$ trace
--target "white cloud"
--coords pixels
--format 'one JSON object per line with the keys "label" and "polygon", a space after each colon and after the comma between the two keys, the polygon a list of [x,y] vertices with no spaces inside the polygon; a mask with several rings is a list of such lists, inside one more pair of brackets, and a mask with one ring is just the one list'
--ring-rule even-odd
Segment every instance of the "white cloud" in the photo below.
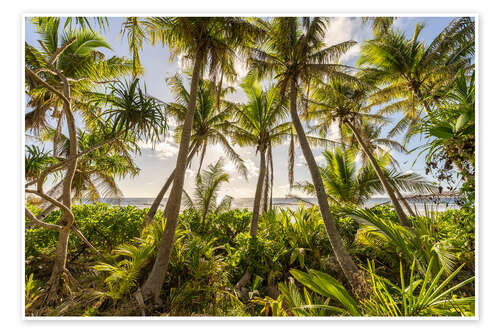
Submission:
{"label": "white cloud", "polygon": [[178,152],[178,146],[174,143],[172,138],[169,137],[165,142],[158,143],[153,146],[152,143],[145,142],[143,141],[139,141],[138,144],[141,149],[150,149],[154,155],[160,159],[166,159],[170,157],[177,156]]}
{"label": "white cloud", "polygon": [[358,42],[359,43],[352,47],[342,56],[341,61],[345,63],[357,57],[360,52],[360,42],[368,38],[370,38],[371,34],[370,30],[367,26],[363,24],[359,18],[340,17],[336,17],[330,20],[325,36],[325,42],[327,46],[329,46],[350,40]]}
{"label": "white cloud", "polygon": [[[314,159],[315,159],[317,164],[321,166],[322,165],[326,163],[326,160],[322,153],[318,153],[320,154],[314,155]],[[304,167],[307,166],[307,163],[304,156],[301,154],[297,159],[296,166],[300,167]]]}

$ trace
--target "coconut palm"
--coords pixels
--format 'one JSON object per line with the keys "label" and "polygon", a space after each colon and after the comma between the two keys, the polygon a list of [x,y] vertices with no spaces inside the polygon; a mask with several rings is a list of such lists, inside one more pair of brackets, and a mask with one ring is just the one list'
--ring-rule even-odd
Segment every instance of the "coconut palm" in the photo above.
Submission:
{"label": "coconut palm", "polygon": [[201,223],[204,227],[206,218],[209,213],[214,213],[216,214],[230,209],[231,203],[233,198],[231,196],[225,195],[218,204],[218,194],[223,184],[229,181],[229,175],[224,172],[223,166],[224,162],[221,158],[214,164],[210,164],[206,170],[197,175],[196,180],[193,197],[192,197],[185,191],[184,191],[187,207],[194,209],[201,214]]}
{"label": "coconut palm", "polygon": [[268,22],[261,20],[259,24],[266,30],[266,39],[256,47],[248,49],[250,71],[259,78],[271,77],[275,78],[283,97],[288,93],[290,105],[290,114],[304,156],[309,168],[318,199],[319,206],[334,253],[347,279],[353,288],[362,296],[366,284],[360,271],[345,248],[336,228],[333,216],[329,209],[328,200],[317,164],[315,160],[297,111],[297,101],[298,91],[301,84],[310,82],[312,77],[327,75],[336,76],[351,81],[355,79],[341,71],[342,66],[338,64],[339,58],[356,42],[348,41],[326,47],[323,42],[327,25],[327,19],[319,17],[275,17]]}
{"label": "coconut palm", "polygon": [[175,233],[181,202],[184,179],[191,138],[191,134],[196,106],[198,87],[203,68],[207,68],[210,73],[218,72],[221,60],[229,58],[227,54],[234,54],[236,50],[250,41],[257,35],[258,31],[255,26],[245,19],[233,17],[154,17],[147,20],[146,25],[146,31],[153,44],[160,43],[169,47],[172,57],[182,55],[193,62],[191,86],[189,92],[189,101],[183,125],[171,194],[168,200],[165,211],[167,220],[167,224],[158,251],[154,266],[142,289],[143,295],[147,302],[153,298],[156,303],[161,303],[159,296],[168,266],[175,238]]}
{"label": "coconut palm", "polygon": [[[344,150],[338,148],[333,151],[324,151],[323,155],[326,161],[326,165],[320,168],[320,170],[328,197],[331,202],[341,205],[348,204],[363,205],[374,194],[380,194],[384,192],[383,186],[380,180],[370,164],[366,164],[356,165],[356,151],[349,149]],[[387,167],[389,161],[387,154],[378,159],[378,163],[382,168],[386,178],[400,190],[427,192],[433,188],[432,184],[419,175],[412,173],[403,173]],[[308,182],[300,183],[295,186],[309,194],[314,194],[314,187],[312,183]]]}
{"label": "coconut palm", "polygon": [[417,23],[413,36],[408,39],[403,32],[387,29],[386,33],[378,35],[375,39],[363,42],[361,46],[361,54],[358,60],[358,64],[363,70],[363,76],[383,86],[371,96],[371,105],[382,105],[379,114],[386,114],[401,111],[404,115],[391,131],[391,135],[400,134],[404,129],[409,129],[406,135],[410,135],[423,111],[428,112],[436,105],[460,68],[468,67],[473,60],[471,56],[474,52],[474,21],[469,17],[455,18],[430,44],[426,45],[419,38],[423,25]]}
{"label": "coconut palm", "polygon": [[[398,169],[400,167],[398,162],[391,153],[392,150],[402,153],[409,153],[401,143],[386,137],[385,138],[381,137],[381,133],[383,126],[374,124],[367,121],[361,120],[359,126],[364,134],[365,142],[371,152],[376,156],[381,156],[388,159],[392,167]],[[351,148],[356,150],[362,164],[365,165],[371,163],[369,158],[361,148],[354,135],[347,127],[342,127],[341,131],[344,141],[349,143]],[[405,207],[407,211],[411,216],[415,216],[415,213],[397,187],[392,184],[397,198]]]}
{"label": "coconut palm", "polygon": [[257,182],[254,200],[250,232],[251,237],[256,237],[257,233],[257,226],[263,194],[263,188],[266,171],[269,161],[266,162],[266,154],[268,158],[273,145],[280,143],[289,136],[291,125],[290,121],[286,121],[287,110],[283,104],[278,88],[274,87],[264,90],[259,82],[249,79],[240,86],[244,89],[248,99],[248,103],[241,105],[235,105],[237,122],[231,124],[230,132],[235,142],[242,146],[256,146],[256,150],[259,154],[260,160],[259,174]]}
{"label": "coconut palm", "polygon": [[[224,101],[217,101],[218,97],[213,91],[211,82],[207,80],[200,80],[198,87],[197,101],[191,137],[190,148],[187,162],[189,165],[195,154],[201,153],[197,174],[199,175],[205,156],[206,150],[209,144],[220,144],[228,157],[242,176],[247,177],[247,169],[243,161],[233,148],[227,138],[229,125],[228,120],[234,115],[230,105]],[[166,108],[167,113],[175,116],[179,123],[183,121],[187,113],[187,107],[189,103],[189,94],[182,81],[181,75],[177,75],[167,78],[167,82],[176,101],[168,104]],[[172,172],[165,182],[150,208],[144,219],[143,226],[147,225],[154,217],[165,195],[173,180],[175,172]],[[174,131],[176,140],[179,141],[182,133],[182,122]],[[226,87],[220,93],[222,98],[228,93],[234,90],[230,87]],[[223,105],[221,110],[217,104]]]}
{"label": "coconut palm", "polygon": [[384,174],[367,143],[366,136],[361,125],[363,120],[369,120],[379,122],[386,120],[382,117],[368,112],[367,101],[371,88],[366,86],[357,85],[341,82],[335,78],[331,78],[327,83],[319,81],[310,102],[314,108],[307,114],[310,118],[316,120],[317,124],[315,128],[322,132],[334,125],[338,125],[341,129],[344,125],[350,130],[365,155],[370,161],[374,170],[382,183],[384,189],[391,201],[401,224],[405,226],[410,226],[408,219],[395,195],[394,190]]}

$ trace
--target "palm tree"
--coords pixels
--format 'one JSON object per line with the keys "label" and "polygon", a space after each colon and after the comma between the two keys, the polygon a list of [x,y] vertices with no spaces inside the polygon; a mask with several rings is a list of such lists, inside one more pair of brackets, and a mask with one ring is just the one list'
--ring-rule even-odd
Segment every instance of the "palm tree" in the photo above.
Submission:
{"label": "palm tree", "polygon": [[401,111],[404,115],[389,134],[395,135],[408,128],[407,136],[411,135],[411,131],[416,125],[424,110],[429,113],[432,107],[436,105],[460,68],[468,67],[471,63],[474,52],[474,39],[475,34],[474,23],[470,17],[455,18],[430,44],[426,45],[419,38],[423,25],[417,23],[413,36],[408,38],[402,32],[389,29],[383,34],[378,34],[375,39],[363,42],[361,46],[362,51],[357,63],[363,70],[363,77],[383,86],[371,96],[371,105],[384,105],[378,113],[387,114]]}
{"label": "palm tree", "polygon": [[260,21],[260,25],[266,30],[266,40],[255,48],[248,49],[250,69],[258,78],[274,77],[283,97],[287,91],[289,95],[291,118],[299,140],[302,151],[308,165],[316,192],[321,213],[329,239],[336,257],[347,279],[355,291],[362,297],[366,294],[366,283],[362,277],[362,274],[343,245],[329,208],[328,200],[317,164],[315,160],[297,111],[297,98],[300,85],[309,83],[311,78],[328,74],[352,81],[352,77],[339,70],[342,66],[336,63],[341,55],[356,43],[348,41],[326,47],[323,42],[325,34],[327,19],[318,17],[278,17],[270,20],[270,22]]}
{"label": "palm tree", "polygon": [[[381,156],[388,159],[393,168],[399,168],[399,162],[391,155],[391,150],[395,150],[402,153],[409,153],[404,146],[398,142],[389,138],[383,138],[380,136],[383,126],[381,125],[377,125],[361,119],[359,126],[364,134],[365,142],[371,151],[377,156]],[[342,134],[346,141],[350,143],[350,147],[358,152],[362,163],[364,165],[371,163],[369,158],[360,147],[360,146],[352,132],[347,127],[341,128]],[[416,215],[406,200],[402,195],[397,187],[393,186],[397,199],[402,202],[408,212],[412,216]]]}
{"label": "palm tree", "polygon": [[311,119],[315,119],[319,125],[315,126],[320,129],[329,128],[336,123],[341,129],[344,125],[349,129],[359,145],[364,154],[370,161],[384,188],[392,203],[401,224],[408,227],[410,226],[408,219],[395,195],[394,190],[387,179],[374,156],[373,152],[367,144],[366,135],[363,131],[361,124],[363,120],[384,121],[385,119],[378,115],[368,113],[369,109],[366,104],[371,88],[366,86],[357,86],[346,83],[341,83],[338,79],[332,78],[326,83],[318,81],[311,101],[315,110],[311,110],[308,115]]}
{"label": "palm tree", "polygon": [[231,124],[230,132],[235,142],[242,146],[257,146],[256,151],[260,156],[260,165],[254,200],[250,231],[251,237],[256,237],[260,207],[263,196],[263,186],[268,162],[266,162],[266,152],[269,156],[273,144],[278,144],[288,137],[291,126],[290,122],[286,121],[287,111],[282,102],[279,90],[274,86],[265,91],[259,82],[249,79],[247,79],[241,86],[244,90],[249,101],[243,105],[235,105],[237,122]]}
{"label": "palm tree", "polygon": [[[211,82],[207,80],[200,80],[198,88],[197,101],[191,137],[190,148],[187,163],[190,163],[195,154],[201,153],[197,175],[199,174],[204,160],[206,151],[208,144],[218,144],[222,146],[226,154],[233,163],[242,176],[247,177],[247,169],[243,161],[233,148],[227,138],[229,125],[228,120],[233,116],[233,111],[230,104],[224,101],[218,101],[213,89]],[[176,101],[169,103],[166,108],[167,113],[175,116],[178,121],[183,122],[187,113],[187,107],[189,103],[189,94],[182,81],[181,75],[174,75],[166,80]],[[165,195],[173,180],[175,172],[172,172],[164,184],[151,206],[143,222],[143,226],[147,225],[154,217]],[[175,136],[178,142],[181,136],[183,127],[180,124],[175,130]],[[234,90],[230,87],[226,87],[220,93],[222,98],[229,92]]]}
{"label": "palm tree", "polygon": [[[338,205],[348,204],[363,205],[374,193],[384,193],[383,185],[371,166],[367,164],[356,165],[356,151],[351,149],[342,150],[341,148],[337,148],[334,152],[330,151],[324,151],[323,155],[326,161],[326,165],[320,168],[322,177],[329,200]],[[421,176],[413,173],[402,173],[386,166],[388,161],[387,155],[383,155],[383,160],[379,159],[379,165],[383,166],[383,171],[387,179],[399,189],[418,191],[428,191],[434,187]],[[300,183],[295,186],[309,194],[314,194],[314,187],[312,183],[308,182]]]}
{"label": "palm tree", "polygon": [[210,73],[216,72],[220,67],[220,60],[229,58],[227,54],[234,54],[236,50],[257,35],[258,29],[246,19],[231,17],[153,17],[146,22],[146,31],[153,44],[160,43],[169,47],[173,56],[182,54],[193,63],[192,77],[189,95],[189,101],[183,125],[171,194],[168,200],[165,211],[167,223],[153,268],[142,289],[142,295],[146,301],[154,299],[155,303],[161,303],[159,296],[168,266],[175,238],[175,233],[181,202],[184,179],[190,145],[193,122],[196,107],[198,87],[203,68],[208,68]]}
{"label": "palm tree", "polygon": [[219,159],[215,164],[210,164],[207,170],[203,170],[200,174],[197,175],[193,198],[185,191],[184,192],[188,209],[192,208],[201,214],[201,223],[203,227],[205,224],[206,216],[210,213],[216,214],[223,211],[229,210],[233,199],[231,196],[225,195],[219,203],[217,203],[218,195],[221,187],[224,183],[229,181],[229,175],[223,171],[223,160]]}

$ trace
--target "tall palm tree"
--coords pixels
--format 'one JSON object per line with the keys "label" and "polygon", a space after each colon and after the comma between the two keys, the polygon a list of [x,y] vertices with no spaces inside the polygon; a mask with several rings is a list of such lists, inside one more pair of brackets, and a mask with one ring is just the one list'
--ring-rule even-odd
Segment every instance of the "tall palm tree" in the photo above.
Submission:
{"label": "tall palm tree", "polygon": [[[205,156],[206,151],[208,144],[218,144],[222,146],[227,156],[234,164],[239,173],[246,178],[247,176],[247,169],[243,161],[233,148],[227,138],[229,129],[229,121],[233,115],[233,111],[231,105],[224,101],[219,101],[216,93],[214,93],[211,82],[207,80],[200,80],[198,88],[196,108],[193,123],[190,146],[187,164],[191,164],[190,163],[195,154],[201,153],[197,175],[199,175]],[[189,103],[189,94],[182,81],[181,75],[177,75],[167,78],[167,84],[171,87],[171,91],[175,99],[175,102],[169,103],[166,108],[167,113],[176,117],[177,121],[182,123],[174,131],[176,140],[179,141],[183,130],[182,122],[185,118],[187,113],[187,107]],[[147,225],[154,217],[165,195],[173,180],[175,172],[175,169],[167,179],[151,206],[144,219],[143,226]],[[234,90],[230,87],[226,87],[220,93],[222,99],[228,93]]]}
{"label": "tall palm tree", "polygon": [[365,295],[366,283],[360,271],[343,245],[329,208],[328,200],[317,164],[315,160],[297,111],[297,101],[298,91],[301,84],[307,83],[315,76],[322,76],[326,74],[341,77],[346,80],[353,80],[352,77],[339,70],[342,66],[337,63],[341,55],[345,53],[356,42],[348,41],[325,47],[323,41],[327,24],[327,19],[318,17],[276,17],[267,22],[262,20],[259,24],[266,30],[266,40],[256,47],[248,49],[250,69],[258,78],[274,77],[283,96],[288,93],[290,105],[290,113],[303,153],[308,165],[316,192],[321,213],[329,239],[336,257],[347,279],[355,291],[361,296]]}
{"label": "tall palm tree", "polygon": [[[384,193],[383,185],[371,165],[367,164],[356,165],[356,151],[351,149],[342,150],[341,147],[332,152],[327,150],[322,153],[326,161],[326,165],[320,168],[320,170],[329,200],[337,204],[350,204],[363,205],[374,193]],[[379,165],[382,165],[384,173],[387,179],[399,189],[427,192],[433,188],[432,184],[427,181],[422,177],[413,173],[403,173],[387,167],[388,159],[386,155],[379,159]],[[314,187],[312,183],[308,182],[299,183],[296,187],[310,194],[314,194]]]}
{"label": "tall palm tree", "polygon": [[161,303],[159,296],[168,266],[174,242],[178,216],[180,209],[184,179],[191,138],[191,134],[196,106],[198,87],[203,68],[207,68],[210,73],[216,72],[219,67],[221,59],[226,59],[228,54],[234,54],[239,48],[257,35],[258,31],[255,26],[245,19],[232,17],[153,17],[146,22],[146,31],[153,44],[160,43],[169,47],[172,56],[183,54],[188,59],[192,61],[193,65],[191,85],[189,93],[189,101],[183,125],[171,194],[168,200],[165,211],[167,223],[158,251],[154,265],[142,289],[142,295],[146,301],[153,299],[155,303]]}
{"label": "tall palm tree", "polygon": [[218,213],[230,209],[233,197],[225,195],[218,204],[218,194],[223,184],[224,183],[229,181],[229,175],[223,171],[223,159],[220,158],[215,164],[210,164],[206,170],[197,175],[193,198],[185,190],[184,192],[188,209],[189,208],[193,208],[201,214],[201,223],[203,227],[205,224],[206,216],[210,213]]}
{"label": "tall palm tree", "polygon": [[461,17],[453,20],[432,42],[427,45],[419,38],[424,25],[416,24],[413,36],[407,38],[403,32],[386,29],[385,33],[376,35],[375,39],[363,42],[361,46],[361,54],[358,60],[358,64],[363,70],[363,77],[382,86],[371,97],[371,105],[383,105],[379,114],[387,114],[401,111],[403,116],[390,133],[395,136],[408,128],[407,136],[411,135],[411,130],[415,127],[423,112],[429,113],[433,107],[437,104],[460,68],[468,68],[473,60],[475,35],[474,22],[470,17]]}
{"label": "tall palm tree", "polygon": [[337,78],[332,78],[326,83],[318,81],[311,102],[314,106],[314,110],[310,111],[308,115],[312,119],[316,120],[320,129],[329,128],[336,123],[341,129],[344,125],[349,129],[359,145],[364,154],[370,161],[384,188],[392,203],[401,224],[405,226],[410,226],[408,219],[395,195],[394,190],[389,182],[386,178],[375,157],[371,148],[367,143],[366,136],[361,125],[363,120],[384,121],[381,116],[369,113],[369,108],[365,106],[371,90],[369,87],[340,82]]}
{"label": "tall palm tree", "polygon": [[[408,153],[405,147],[400,143],[390,138],[383,138],[380,136],[383,126],[381,125],[376,125],[362,119],[359,125],[364,136],[365,142],[371,151],[377,156],[381,156],[388,159],[393,168],[398,168],[400,167],[398,162],[391,153],[391,149],[403,153]],[[342,135],[346,141],[350,143],[350,147],[357,151],[361,159],[362,164],[365,165],[371,163],[369,158],[361,148],[354,135],[347,127],[342,127]],[[411,216],[415,216],[415,213],[397,187],[393,186],[397,198],[405,207],[407,211]]]}
{"label": "tall palm tree", "polygon": [[278,88],[274,87],[264,90],[259,82],[254,80],[248,79],[241,86],[244,90],[249,101],[243,105],[235,105],[237,121],[231,124],[230,132],[235,142],[242,146],[256,146],[256,153],[259,153],[260,161],[259,174],[256,187],[250,230],[250,235],[256,238],[260,207],[263,196],[263,191],[264,179],[267,167],[266,154],[272,149],[272,145],[280,143],[289,136],[291,125],[290,121],[286,121],[287,110],[283,104]]}

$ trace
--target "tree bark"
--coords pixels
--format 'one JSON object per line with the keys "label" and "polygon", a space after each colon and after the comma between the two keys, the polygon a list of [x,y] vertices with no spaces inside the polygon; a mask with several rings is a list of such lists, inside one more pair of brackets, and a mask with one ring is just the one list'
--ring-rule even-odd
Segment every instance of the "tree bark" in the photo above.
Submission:
{"label": "tree bark", "polygon": [[394,186],[395,193],[399,201],[402,202],[405,207],[410,215],[414,217],[417,215],[415,213],[407,201],[402,195],[396,186]]}
{"label": "tree bark", "polygon": [[[174,169],[164,184],[151,206],[148,212],[144,218],[142,225],[142,228],[145,228],[153,219],[165,195],[168,190],[174,179],[175,173],[175,169]],[[199,145],[195,145],[192,149],[189,155],[187,160],[187,164],[189,164],[198,149]]]}
{"label": "tree bark", "polygon": [[63,181],[62,204],[68,208],[67,210],[62,210],[62,217],[63,227],[59,232],[59,237],[56,249],[56,257],[50,279],[48,285],[47,303],[52,304],[56,302],[60,281],[63,273],[66,272],[66,264],[68,240],[74,221],[74,216],[71,210],[72,204],[72,183],[77,165],[77,153],[78,141],[75,122],[70,102],[70,87],[67,79],[60,74],[63,84],[63,93],[66,98],[63,109],[66,117],[69,142],[69,153],[68,157],[70,160],[68,164],[65,177]]}
{"label": "tree bark", "polygon": [[[401,224],[407,227],[411,227],[408,221],[408,219],[395,195],[394,191],[383,173],[383,172],[369,149],[361,137],[360,133],[357,130],[350,121],[345,121],[346,125],[350,128],[365,154],[369,159],[375,171],[391,201],[395,210],[397,216]],[[359,131],[363,131],[360,128]]]}
{"label": "tree bark", "polygon": [[269,165],[267,165],[266,168],[264,182],[264,189],[263,194],[261,199],[261,203],[262,207],[261,213],[267,212],[268,210],[268,200],[270,183],[269,176]]}
{"label": "tree bark", "polygon": [[143,297],[145,301],[149,301],[153,299],[156,304],[161,304],[160,295],[161,290],[169,264],[171,254],[175,239],[175,233],[182,199],[185,171],[186,169],[193,122],[196,105],[196,100],[202,65],[205,57],[205,53],[203,48],[199,48],[196,52],[193,73],[190,90],[190,98],[183,126],[177,161],[175,171],[172,189],[165,209],[167,222],[162,237],[154,265],[142,289]]}
{"label": "tree bark", "polygon": [[363,298],[367,296],[368,287],[362,273],[358,268],[345,248],[337,230],[332,213],[329,208],[329,204],[320,172],[315,160],[304,130],[297,112],[297,89],[296,82],[292,80],[290,90],[290,111],[292,119],[302,151],[307,163],[316,192],[320,211],[323,219],[325,228],[331,245],[336,258],[345,276],[352,288],[354,292],[358,297]]}
{"label": "tree bark", "polygon": [[260,151],[260,168],[259,173],[254,200],[252,217],[251,221],[250,230],[250,236],[253,238],[257,236],[258,222],[260,207],[261,202],[262,198],[262,193],[264,178],[266,171],[265,148],[261,148]]}

